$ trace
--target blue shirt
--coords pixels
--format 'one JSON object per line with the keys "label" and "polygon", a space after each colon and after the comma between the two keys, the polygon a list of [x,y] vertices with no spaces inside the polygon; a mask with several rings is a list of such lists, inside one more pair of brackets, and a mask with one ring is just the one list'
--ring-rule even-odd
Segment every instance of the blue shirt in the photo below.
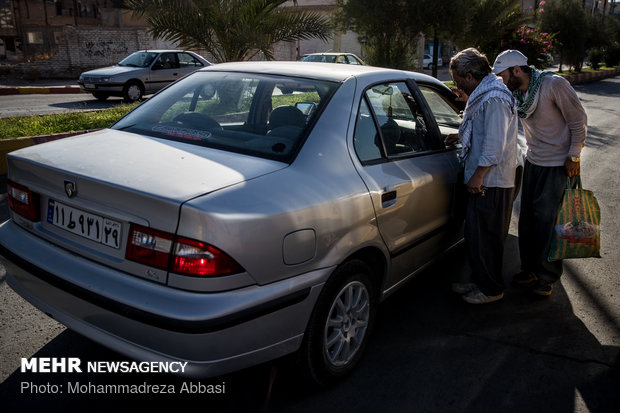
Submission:
{"label": "blue shirt", "polygon": [[465,185],[469,181],[478,166],[491,167],[484,176],[483,185],[487,187],[510,188],[514,186],[516,168],[517,164],[517,147],[518,119],[516,111],[511,109],[507,104],[496,98],[492,98],[483,104],[482,108],[473,120],[473,129],[471,141],[471,147],[465,162],[464,181]]}

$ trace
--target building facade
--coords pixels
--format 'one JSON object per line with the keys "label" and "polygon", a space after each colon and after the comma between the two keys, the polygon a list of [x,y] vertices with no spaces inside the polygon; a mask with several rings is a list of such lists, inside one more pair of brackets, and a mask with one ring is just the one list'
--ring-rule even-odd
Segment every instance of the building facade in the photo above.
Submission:
{"label": "building facade", "polygon": [[121,8],[122,1],[104,0],[0,0],[0,75],[23,76],[27,78],[72,78],[87,69],[109,65],[117,62],[135,50],[151,48],[168,48],[175,47],[172,43],[153,39],[147,32],[146,22],[132,18],[131,13]]}

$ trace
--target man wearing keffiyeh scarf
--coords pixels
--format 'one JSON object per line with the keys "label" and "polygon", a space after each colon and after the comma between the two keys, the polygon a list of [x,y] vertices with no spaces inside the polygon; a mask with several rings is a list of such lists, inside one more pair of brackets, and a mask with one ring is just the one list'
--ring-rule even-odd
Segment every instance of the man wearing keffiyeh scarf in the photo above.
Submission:
{"label": "man wearing keffiyeh scarf", "polygon": [[492,74],[487,57],[471,47],[459,53],[450,61],[450,71],[459,91],[469,96],[458,135],[462,142],[461,158],[464,164],[464,179],[469,193],[465,212],[465,243],[472,272],[471,283],[458,282],[451,285],[454,291],[461,294],[464,301],[473,304],[483,304],[500,300],[504,294],[502,271],[504,244],[511,218],[517,154],[517,114],[516,101],[501,79]]}
{"label": "man wearing keffiyeh scarf", "polygon": [[587,117],[575,91],[565,79],[550,72],[541,72],[527,65],[527,57],[517,50],[508,50],[499,54],[494,63],[493,73],[500,76],[519,102],[519,113],[528,147],[524,171],[519,220],[519,246],[522,271],[513,277],[512,284],[530,288],[533,293],[542,296],[551,296],[553,283],[559,279],[563,271],[561,260],[551,262],[547,259],[556,216],[568,179],[573,187],[580,172],[580,154],[585,142],[587,131]]}

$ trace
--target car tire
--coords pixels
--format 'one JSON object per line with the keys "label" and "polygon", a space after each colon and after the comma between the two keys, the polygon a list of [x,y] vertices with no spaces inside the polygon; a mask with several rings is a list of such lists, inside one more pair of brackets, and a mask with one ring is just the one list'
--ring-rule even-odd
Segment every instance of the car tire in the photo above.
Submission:
{"label": "car tire", "polygon": [[125,84],[123,91],[123,98],[126,103],[133,103],[141,99],[144,93],[144,89],[142,85],[137,81],[130,81]]}
{"label": "car tire", "polygon": [[106,93],[98,92],[93,92],[92,94],[97,100],[104,101],[108,99],[110,95]]}
{"label": "car tire", "polygon": [[349,374],[358,364],[365,350],[373,327],[378,305],[375,288],[370,277],[370,267],[360,260],[351,260],[338,267],[324,287],[320,295],[308,325],[300,353],[302,363],[308,379],[313,383],[320,386],[326,386]]}

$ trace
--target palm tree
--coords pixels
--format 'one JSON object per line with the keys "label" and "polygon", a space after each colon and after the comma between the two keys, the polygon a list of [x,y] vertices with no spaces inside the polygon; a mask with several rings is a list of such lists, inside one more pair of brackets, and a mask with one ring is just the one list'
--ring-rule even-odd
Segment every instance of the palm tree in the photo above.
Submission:
{"label": "palm tree", "polygon": [[282,41],[292,41],[316,38],[324,41],[331,37],[332,32],[329,20],[317,13],[280,6],[288,0],[127,0],[126,5],[137,17],[145,17],[150,26],[149,32],[156,38],[161,38],[179,43],[181,47],[203,49],[213,56],[216,62],[238,61],[249,60],[261,52],[269,61],[274,59],[272,48],[275,43]]}

